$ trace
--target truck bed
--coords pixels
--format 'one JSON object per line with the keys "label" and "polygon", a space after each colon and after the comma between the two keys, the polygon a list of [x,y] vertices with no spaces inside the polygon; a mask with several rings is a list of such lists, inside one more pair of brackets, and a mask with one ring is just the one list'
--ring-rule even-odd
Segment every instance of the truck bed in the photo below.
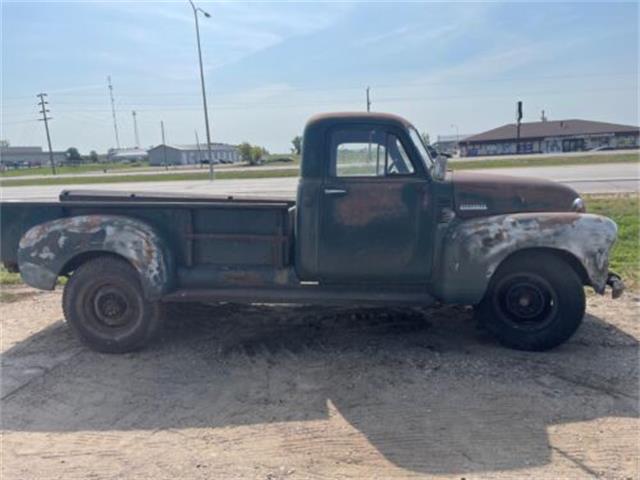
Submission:
{"label": "truck bed", "polygon": [[198,278],[205,279],[210,277],[204,273],[210,270],[257,269],[271,270],[284,268],[291,263],[291,255],[294,239],[293,230],[295,210],[295,202],[271,198],[244,198],[163,194],[127,192],[81,191],[62,191],[58,202],[0,202],[0,227],[2,231],[0,250],[0,260],[11,269],[17,264],[17,252],[20,239],[31,227],[51,220],[81,215],[121,215],[144,221],[156,229],[166,241],[174,255],[179,275],[187,284],[198,283]]}
{"label": "truck bed", "polygon": [[115,201],[138,202],[189,202],[240,203],[249,204],[254,203],[265,204],[281,204],[285,203],[290,206],[294,206],[295,202],[288,200],[275,197],[263,197],[228,195],[198,195],[183,193],[149,192],[117,191],[95,190],[63,190],[59,196],[59,202],[91,202],[102,201],[111,202]]}

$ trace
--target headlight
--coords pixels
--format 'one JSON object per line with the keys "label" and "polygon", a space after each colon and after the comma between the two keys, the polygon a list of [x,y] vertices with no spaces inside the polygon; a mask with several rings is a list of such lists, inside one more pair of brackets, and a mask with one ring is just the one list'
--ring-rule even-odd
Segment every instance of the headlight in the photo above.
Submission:
{"label": "headlight", "polygon": [[573,201],[571,208],[573,212],[585,213],[586,211],[586,207],[584,202],[582,198],[578,197]]}

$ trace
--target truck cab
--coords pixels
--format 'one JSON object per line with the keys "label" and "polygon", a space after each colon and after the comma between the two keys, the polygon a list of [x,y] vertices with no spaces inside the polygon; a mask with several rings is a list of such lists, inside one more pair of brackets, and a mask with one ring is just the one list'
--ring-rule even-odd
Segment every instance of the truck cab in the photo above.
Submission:
{"label": "truck cab", "polygon": [[416,129],[400,117],[380,114],[335,114],[315,117],[308,122],[304,135],[301,175],[297,195],[296,223],[297,229],[296,254],[296,270],[301,279],[332,283],[385,283],[390,284],[423,283],[429,278],[433,266],[434,236],[437,222],[434,201],[447,185],[433,177],[434,161],[427,153]]}

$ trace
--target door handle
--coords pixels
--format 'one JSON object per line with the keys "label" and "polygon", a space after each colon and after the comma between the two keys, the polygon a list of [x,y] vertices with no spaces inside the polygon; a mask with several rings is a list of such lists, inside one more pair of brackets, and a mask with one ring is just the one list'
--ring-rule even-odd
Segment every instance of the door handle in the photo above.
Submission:
{"label": "door handle", "polygon": [[325,187],[324,192],[326,195],[345,195],[347,192],[348,191],[344,189],[334,188],[326,188]]}

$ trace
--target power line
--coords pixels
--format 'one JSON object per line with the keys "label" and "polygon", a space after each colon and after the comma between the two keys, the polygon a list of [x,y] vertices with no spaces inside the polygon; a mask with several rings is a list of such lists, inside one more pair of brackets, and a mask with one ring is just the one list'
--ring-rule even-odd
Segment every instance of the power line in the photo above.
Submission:
{"label": "power line", "polygon": [[[376,84],[372,87],[379,88],[399,88],[429,86],[463,84],[471,84],[475,85],[483,83],[510,82],[522,80],[526,80],[530,81],[534,80],[584,78],[622,76],[638,76],[636,71],[624,72],[571,74],[526,76],[510,76],[482,79],[457,79],[438,81],[415,82],[394,84]],[[134,92],[119,92],[119,98],[126,97],[164,97],[171,96],[194,97],[199,97],[200,94],[189,92],[162,92],[156,93]],[[335,86],[321,87],[314,87],[295,86],[287,88],[285,93],[296,91],[310,92],[323,91],[335,92],[336,91],[361,91],[361,87],[355,86],[339,87]],[[69,91],[62,93],[56,93],[57,97],[64,96],[91,97],[102,98],[102,94],[90,93],[74,93]],[[29,96],[14,96],[12,97],[2,97],[3,102],[7,100],[23,99],[32,98]]]}
{"label": "power line", "polygon": [[[339,100],[333,99],[321,100],[306,102],[284,103],[280,102],[219,104],[214,104],[217,110],[229,110],[253,108],[295,108],[309,106],[322,106],[335,105],[340,103],[352,105],[358,101],[354,98],[348,98]],[[383,103],[398,102],[435,101],[469,99],[473,100],[477,99],[512,98],[514,93],[501,93],[484,95],[449,95],[427,96],[411,96],[385,97],[378,98],[377,102]],[[514,94],[518,96],[563,95],[570,93],[576,94],[585,93],[595,93],[602,92],[636,90],[635,87],[612,87],[582,90],[569,90],[521,91]],[[136,112],[173,111],[189,111],[199,109],[200,106],[193,104],[174,104],[150,103],[144,104],[136,103],[135,106],[152,107],[154,108],[138,108]],[[70,113],[79,112],[109,112],[104,108],[87,108],[79,104],[74,104],[82,108],[64,109],[58,109],[62,112]],[[94,106],[89,103],[89,107]]]}
{"label": "power line", "polygon": [[[485,95],[481,94],[463,95],[440,95],[433,97],[407,96],[397,97],[383,97],[377,101],[387,102],[394,101],[437,100],[467,98],[471,99],[480,98],[489,98],[512,97],[513,93],[493,94]],[[518,95],[536,95],[547,94],[551,95],[567,93],[586,93],[604,91],[610,91],[637,90],[637,86],[611,87],[580,90],[574,88],[570,90],[551,90],[532,92],[520,91],[514,93]],[[153,102],[132,102],[120,103],[121,106],[150,107],[158,107],[163,110],[191,110],[197,106],[191,103],[168,103],[155,101]],[[58,108],[59,112],[74,111],[107,112],[106,108],[84,108],[104,105],[101,103],[76,101],[74,102],[56,102],[57,107],[82,107],[68,110]],[[250,104],[244,103],[223,103],[215,105],[216,109],[228,109],[245,108],[249,106],[264,107],[287,107],[287,104],[269,102],[261,103],[251,102]],[[293,106],[301,106],[306,104],[325,105],[327,101],[309,103],[295,102]],[[16,109],[25,107],[21,105],[4,106],[5,111],[3,116],[6,116],[7,108]],[[117,132],[117,126],[114,121],[114,128]],[[335,97],[330,100],[335,104]],[[112,117],[114,112],[112,104]],[[153,109],[145,109],[149,112]]]}
{"label": "power line", "polygon": [[1,122],[3,126],[4,125],[8,125],[19,124],[30,123],[35,122],[41,120],[39,119],[33,119],[29,120],[21,120],[17,121]]}
{"label": "power line", "polygon": [[49,153],[49,157],[53,176],[56,174],[55,164],[54,161],[52,148],[50,134],[48,125],[48,121],[53,118],[46,115],[51,111],[45,107],[48,103],[44,98],[48,95],[45,93],[40,93],[35,96],[40,98],[39,106],[41,107],[41,111],[43,118],[40,120],[44,121],[45,129],[47,138]]}

